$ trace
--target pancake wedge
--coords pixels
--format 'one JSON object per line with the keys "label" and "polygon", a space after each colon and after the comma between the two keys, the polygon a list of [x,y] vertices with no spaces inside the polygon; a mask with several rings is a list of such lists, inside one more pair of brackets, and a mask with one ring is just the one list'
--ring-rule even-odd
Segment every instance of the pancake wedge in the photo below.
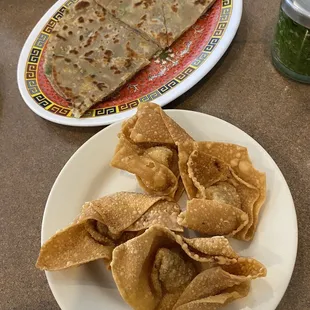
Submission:
{"label": "pancake wedge", "polygon": [[167,48],[197,21],[199,17],[205,13],[210,8],[214,2],[214,0],[111,0],[96,0],[98,3],[108,10],[111,14],[153,41],[163,49]]}
{"label": "pancake wedge", "polygon": [[149,64],[149,59],[159,50],[158,46],[124,24],[115,18],[92,0],[87,0],[79,2],[68,11],[66,15],[62,18],[53,33],[46,50],[45,72],[54,89],[71,103],[74,117],[80,117],[91,107],[109,96],[134,76],[142,68]]}

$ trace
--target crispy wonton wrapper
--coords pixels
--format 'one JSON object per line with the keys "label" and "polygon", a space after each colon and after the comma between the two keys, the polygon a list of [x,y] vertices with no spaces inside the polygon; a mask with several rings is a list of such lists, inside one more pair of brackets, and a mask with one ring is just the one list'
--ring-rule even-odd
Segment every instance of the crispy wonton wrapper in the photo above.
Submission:
{"label": "crispy wonton wrapper", "polygon": [[156,145],[175,145],[178,143],[182,143],[188,140],[194,141],[192,137],[172,119],[163,111],[159,105],[149,102],[145,103],[140,103],[138,107],[136,115],[123,123],[122,129],[122,133],[126,138],[131,140],[135,143],[146,143]]}
{"label": "crispy wonton wrapper", "polygon": [[[196,150],[190,155],[188,163],[188,172],[195,186],[198,190],[199,196],[203,198],[217,201],[223,204],[230,204],[232,207],[239,208],[248,215],[248,220],[246,224],[240,223],[242,230],[238,227],[228,233],[244,240],[249,240],[253,237],[249,234],[249,230],[254,224],[254,205],[259,197],[259,190],[255,187],[239,178],[230,168],[229,166],[222,161],[201,151]],[[232,219],[224,218],[224,213],[222,219],[224,221],[229,221]],[[213,235],[217,235],[217,230],[215,226]],[[227,227],[233,223],[226,222]]]}
{"label": "crispy wonton wrapper", "polygon": [[154,154],[153,156],[149,154],[142,148],[133,144],[123,136],[121,136],[114,156],[111,162],[112,166],[129,172],[135,174],[140,185],[147,193],[154,195],[174,197],[178,187],[178,178],[169,168],[162,163],[166,158],[163,150],[159,156],[161,158],[154,160]]}
{"label": "crispy wonton wrapper", "polygon": [[199,274],[198,274],[181,295],[173,309],[174,310],[216,310],[233,301],[247,296],[250,289],[250,281],[245,274],[243,275],[236,275],[226,272],[220,267],[215,267],[206,270]]}
{"label": "crispy wonton wrapper", "polygon": [[218,158],[226,163],[230,165],[233,170],[241,179],[255,187],[259,189],[260,194],[257,200],[254,205],[253,216],[253,225],[249,229],[247,236],[250,240],[254,236],[257,226],[259,213],[262,206],[265,201],[266,197],[266,174],[255,169],[253,165],[249,156],[247,148],[239,145],[227,143],[213,142],[198,142],[198,149],[210,155]]}
{"label": "crispy wonton wrapper", "polygon": [[121,132],[119,135],[119,143],[116,149],[115,154],[111,162],[112,166],[129,172],[135,174],[140,185],[146,192],[152,195],[168,196],[177,200],[181,197],[184,187],[180,176],[178,160],[178,155],[176,149],[176,144],[188,140],[193,141],[193,139],[157,105],[152,103],[143,103],[138,106],[137,114],[123,123]]}
{"label": "crispy wonton wrapper", "polygon": [[36,266],[41,269],[48,270],[58,270],[67,268],[103,258],[108,264],[111,260],[112,254],[114,247],[136,236],[152,225],[156,224],[160,224],[165,226],[172,230],[179,231],[183,230],[177,223],[177,217],[180,212],[180,208],[176,203],[169,201],[162,197],[153,197],[136,193],[120,192],[85,204],[79,217],[68,227],[58,232],[53,236],[42,246]]}
{"label": "crispy wonton wrapper", "polygon": [[[111,265],[113,276],[122,297],[135,310],[172,309],[194,309],[195,304],[205,304],[198,309],[217,309],[215,306],[224,304],[233,300],[248,295],[249,281],[258,277],[266,276],[266,270],[264,266],[254,259],[241,257],[230,247],[228,240],[223,237],[189,239],[182,237],[159,225],[155,225],[139,236],[115,248]],[[208,269],[204,270],[207,264]]]}
{"label": "crispy wonton wrapper", "polygon": [[161,108],[157,104],[149,103],[143,103],[138,106],[136,115],[134,117],[135,122],[130,133],[130,138],[133,142],[138,143],[147,143],[164,145],[167,144],[173,145],[174,141],[166,127],[163,119],[161,113]]}
{"label": "crispy wonton wrapper", "polygon": [[[258,210],[257,205],[261,203],[262,194],[265,189],[264,185],[260,188],[256,187],[259,181],[250,183],[240,177],[239,169],[233,169],[227,161],[227,155],[221,156],[225,161],[218,157],[209,154],[208,147],[200,147],[206,145],[205,142],[195,142],[187,141],[178,145],[179,151],[179,167],[182,180],[189,198],[201,198],[209,200],[214,200],[222,204],[230,205],[241,210],[248,215],[248,222],[244,225],[239,220],[240,226],[236,227],[234,223],[228,223],[225,229],[227,232],[229,228],[233,228],[227,235],[233,235],[237,238],[244,240],[251,240],[254,236],[258,220]],[[216,227],[215,220],[213,226],[202,228],[202,220],[197,224],[197,216],[192,212],[186,216],[185,226],[202,232],[207,231],[208,235],[218,235],[218,227]],[[216,205],[212,205],[213,217]],[[230,211],[234,217],[235,215],[233,209],[232,207]],[[193,215],[196,219],[191,219]],[[256,171],[253,167],[252,171]],[[225,149],[226,153],[229,150]],[[247,180],[251,179],[248,176]],[[254,179],[258,180],[258,177]],[[207,206],[210,206],[210,202]]]}
{"label": "crispy wonton wrapper", "polygon": [[183,226],[200,232],[209,236],[219,235],[220,236],[234,236],[248,224],[248,215],[240,209],[229,204],[224,203],[220,203],[215,200],[197,199],[192,199],[194,200],[188,201],[186,211],[181,213],[178,218],[178,223]]}
{"label": "crispy wonton wrapper", "polygon": [[183,143],[186,141],[194,141],[194,139],[180,126],[171,118],[161,109],[160,108],[160,112],[165,125],[169,132],[175,144],[178,145],[179,143]]}

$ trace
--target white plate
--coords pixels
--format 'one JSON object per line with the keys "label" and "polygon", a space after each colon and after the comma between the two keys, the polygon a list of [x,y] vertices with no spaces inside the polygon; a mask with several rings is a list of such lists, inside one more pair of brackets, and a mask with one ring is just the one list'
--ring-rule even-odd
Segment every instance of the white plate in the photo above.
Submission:
{"label": "white plate", "polygon": [[[184,54],[180,60],[179,71],[175,72],[171,70],[166,73],[155,71],[160,76],[145,83],[145,79],[140,79],[137,85],[132,85],[131,94],[125,94],[123,100],[114,107],[110,108],[101,107],[90,110],[86,118],[76,119],[72,117],[71,109],[62,105],[60,98],[53,97],[50,90],[45,90],[42,86],[44,79],[40,73],[40,63],[45,45],[48,41],[49,35],[58,19],[62,17],[64,9],[77,2],[77,0],[58,0],[41,19],[30,34],[22,50],[19,61],[17,76],[19,89],[25,102],[33,112],[50,121],[68,126],[97,126],[110,124],[126,118],[135,113],[135,108],[139,102],[152,101],[162,106],[167,104],[181,95],[191,88],[209,72],[221,58],[231,43],[239,26],[242,13],[242,0],[216,0],[217,14],[217,19],[210,21],[210,34],[203,36],[197,34],[197,41],[194,35],[184,42],[193,46],[198,42],[203,42],[194,50],[176,49],[176,55]],[[186,59],[192,56],[196,50],[198,54],[192,59]],[[146,90],[146,84],[153,86]],[[136,94],[136,86],[141,88]],[[202,32],[198,28],[196,33]]]}
{"label": "white plate", "polygon": [[[295,262],[297,247],[297,224],[294,204],[287,184],[281,172],[271,157],[258,143],[245,133],[231,124],[217,118],[201,113],[177,110],[167,110],[168,115],[178,122],[185,130],[197,140],[209,140],[235,143],[247,147],[255,167],[267,173],[267,199],[261,213],[261,217],[255,239],[250,243],[232,240],[233,247],[244,256],[253,256],[264,264],[268,270],[268,274],[266,278],[253,281],[252,290],[248,297],[235,302],[227,306],[225,310],[274,310],[283,296],[291,277]],[[117,134],[120,130],[122,124],[118,123],[104,129],[89,140],[75,153],[65,166],[58,177],[52,189],[47,202],[42,225],[42,244],[58,230],[68,225],[78,214],[83,203],[117,191],[138,191],[139,189],[134,176],[109,166],[117,141]],[[130,309],[121,298],[113,282],[110,272],[106,271],[103,263],[97,261],[80,267],[58,272],[47,272],[46,275],[52,291],[62,310],[113,310]]]}

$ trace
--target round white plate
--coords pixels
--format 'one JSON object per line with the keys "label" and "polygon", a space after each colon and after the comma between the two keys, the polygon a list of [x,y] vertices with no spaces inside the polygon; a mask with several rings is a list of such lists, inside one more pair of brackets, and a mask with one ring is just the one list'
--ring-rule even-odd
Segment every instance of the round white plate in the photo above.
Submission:
{"label": "round white plate", "polygon": [[[206,140],[227,142],[239,144],[248,148],[252,160],[256,168],[267,173],[267,198],[260,215],[260,223],[254,240],[250,243],[232,240],[233,248],[243,255],[254,257],[263,263],[268,269],[268,277],[253,281],[251,292],[246,298],[234,302],[226,307],[225,310],[274,310],[283,296],[291,277],[296,257],[298,236],[296,216],[293,201],[287,184],[281,172],[271,157],[259,144],[243,131],[224,121],[208,115],[196,112],[177,110],[165,111],[186,130],[195,140]],[[117,123],[104,129],[89,140],[72,156],[59,175],[51,191],[45,209],[42,226],[42,244],[58,230],[67,226],[78,214],[83,203],[118,191],[140,191],[134,176],[114,168],[109,165],[118,141],[117,134],[121,128],[121,124]],[[104,264],[100,261],[96,261],[79,267],[57,272],[46,272],[47,279],[54,295],[62,310],[113,310],[130,309],[121,298],[115,286],[110,272],[105,270]]]}
{"label": "round white plate", "polygon": [[44,76],[43,69],[44,49],[54,26],[63,15],[64,10],[79,0],[58,0],[41,19],[30,34],[22,50],[19,61],[17,75],[19,90],[25,102],[33,112],[50,121],[68,126],[96,126],[110,124],[126,118],[134,114],[137,106],[140,102],[151,101],[163,106],[180,96],[192,87],[210,71],[221,58],[231,43],[239,26],[242,13],[242,0],[217,0],[209,12],[172,46],[173,54],[177,58],[167,64],[157,64],[153,60],[150,66],[142,70],[143,74],[139,74],[123,88],[124,92],[120,91],[120,98],[114,99],[89,110],[82,119],[73,118],[71,109],[64,100],[56,94]]}

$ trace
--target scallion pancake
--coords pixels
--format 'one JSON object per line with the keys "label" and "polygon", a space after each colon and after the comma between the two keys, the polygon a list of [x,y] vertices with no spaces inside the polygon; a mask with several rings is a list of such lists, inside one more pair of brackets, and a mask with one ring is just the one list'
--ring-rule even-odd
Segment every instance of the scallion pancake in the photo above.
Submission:
{"label": "scallion pancake", "polygon": [[103,100],[128,81],[141,69],[149,64],[149,59],[158,51],[158,46],[145,38],[115,18],[92,0],[79,2],[69,10],[57,25],[47,46],[45,68],[45,72],[55,90],[72,104],[74,116],[79,117],[95,104]]}

